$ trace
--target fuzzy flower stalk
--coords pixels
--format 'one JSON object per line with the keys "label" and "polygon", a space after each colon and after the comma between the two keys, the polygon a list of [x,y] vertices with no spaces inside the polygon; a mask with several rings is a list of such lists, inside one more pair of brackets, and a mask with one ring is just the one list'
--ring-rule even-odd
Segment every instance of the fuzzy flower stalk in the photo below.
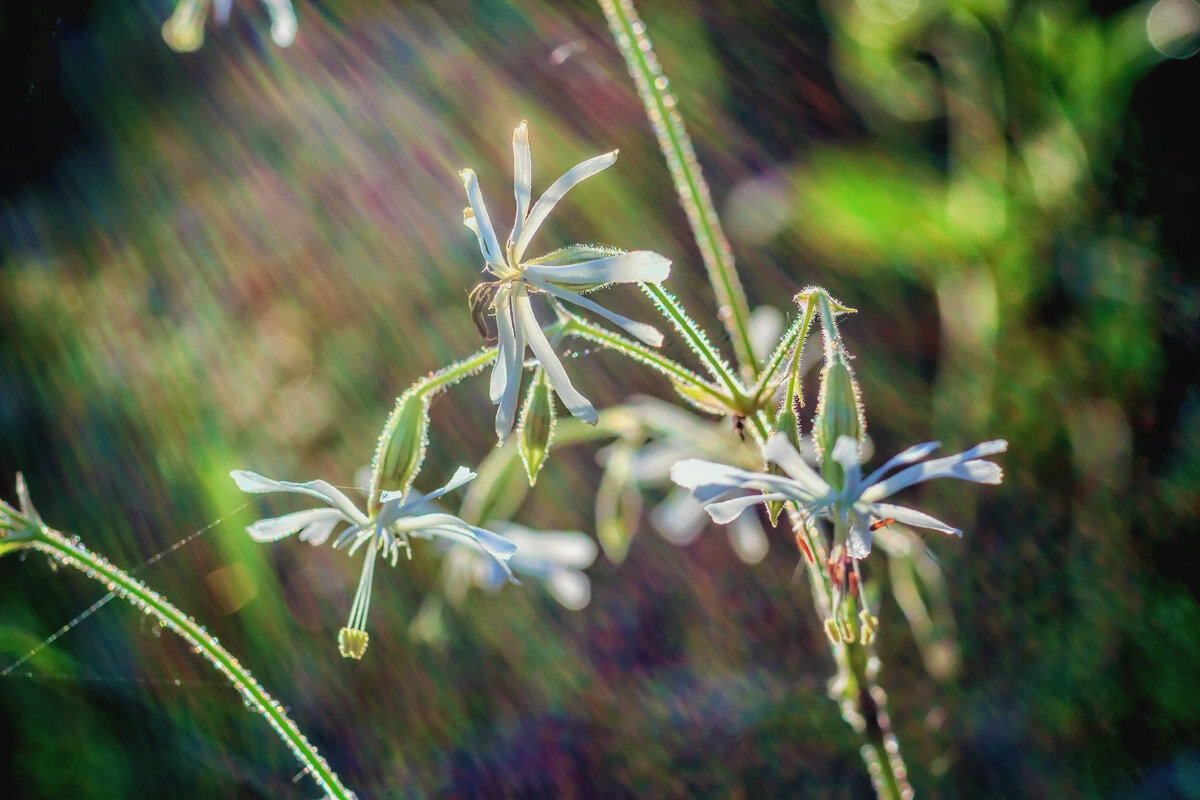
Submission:
{"label": "fuzzy flower stalk", "polygon": [[327,507],[299,511],[258,521],[246,528],[251,537],[260,542],[273,542],[298,532],[301,540],[317,546],[323,545],[340,525],[346,525],[334,541],[333,548],[347,547],[351,556],[365,545],[366,549],[362,571],[347,625],[338,633],[339,650],[344,657],[358,659],[363,656],[369,640],[366,623],[377,555],[387,559],[395,566],[402,549],[411,556],[410,538],[438,539],[475,548],[487,556],[507,579],[516,582],[508,565],[517,548],[511,541],[491,531],[471,525],[448,513],[428,512],[428,503],[464,485],[476,477],[475,473],[461,466],[446,485],[423,496],[409,496],[409,492],[383,492],[377,512],[370,516],[362,512],[348,496],[327,482],[320,480],[298,483],[274,480],[250,471],[236,470],[230,474],[240,490],[250,493],[297,493],[320,499]]}
{"label": "fuzzy flower stalk", "polygon": [[568,170],[531,206],[532,166],[527,124],[521,121],[513,135],[514,167],[515,221],[505,247],[500,246],[473,170],[460,171],[469,205],[464,211],[464,224],[475,233],[485,262],[483,270],[494,278],[477,286],[471,293],[472,312],[483,336],[488,337],[489,319],[494,316],[498,353],[490,384],[490,397],[498,406],[495,429],[501,444],[508,437],[514,422],[526,350],[531,350],[554,390],[571,414],[592,425],[598,420],[594,407],[573,385],[534,313],[530,297],[538,293],[588,310],[608,320],[651,347],[662,343],[662,334],[653,327],[611,312],[583,295],[613,283],[659,283],[669,276],[670,260],[651,251],[626,251],[587,245],[573,245],[533,259],[525,259],[525,251],[536,232],[559,201],[573,186],[616,163],[617,150],[591,158]]}

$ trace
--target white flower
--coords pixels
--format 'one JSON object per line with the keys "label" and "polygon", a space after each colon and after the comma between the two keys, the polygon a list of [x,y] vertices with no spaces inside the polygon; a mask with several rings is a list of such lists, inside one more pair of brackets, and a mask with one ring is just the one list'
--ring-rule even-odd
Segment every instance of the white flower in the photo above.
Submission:
{"label": "white flower", "polygon": [[[198,49],[203,43],[206,18],[210,0],[180,0],[171,16],[162,27],[163,38],[172,49],[178,52],[192,52]],[[263,0],[270,18],[272,39],[279,46],[286,47],[294,41],[297,30],[297,21],[290,0]],[[232,0],[211,0],[215,21],[222,26],[228,22]]]}
{"label": "white flower", "polygon": [[300,511],[257,521],[246,530],[258,542],[276,541],[297,532],[302,540],[317,546],[324,544],[339,525],[348,524],[332,545],[336,548],[348,545],[351,556],[366,543],[367,550],[348,625],[344,631],[361,637],[361,647],[354,657],[359,657],[366,644],[365,626],[377,553],[390,560],[394,567],[402,547],[410,552],[409,537],[444,540],[477,548],[492,560],[503,575],[515,581],[507,563],[517,549],[511,541],[491,531],[471,525],[448,513],[425,513],[424,504],[460,487],[476,477],[468,468],[460,467],[446,485],[424,496],[413,495],[411,499],[399,492],[383,492],[379,510],[374,519],[362,512],[343,492],[322,480],[299,483],[273,480],[250,471],[236,470],[230,473],[238,488],[249,493],[283,492],[304,494],[322,500],[328,507]]}
{"label": "white flower", "polygon": [[[749,506],[774,500],[794,500],[808,518],[826,517],[848,530],[846,545],[849,557],[860,560],[870,553],[872,525],[892,521],[961,536],[962,531],[918,510],[880,501],[909,486],[937,478],[955,478],[983,484],[1000,484],[1003,474],[1000,467],[982,457],[1006,451],[1006,440],[987,441],[957,455],[921,462],[941,444],[932,441],[906,449],[863,480],[857,454],[859,446],[852,437],[841,437],[834,447],[833,458],[845,471],[845,486],[839,491],[830,486],[783,437],[775,437],[767,444],[766,457],[782,468],[789,477],[753,472],[713,462],[691,459],[678,462],[671,470],[672,480],[691,491],[716,523],[732,522]],[[753,494],[726,499],[732,493],[745,491]]]}
{"label": "white flower", "polygon": [[[715,422],[699,417],[671,404],[650,397],[634,397],[625,405],[652,438],[634,452],[630,476],[638,487],[656,487],[669,482],[670,468],[685,457],[700,455],[739,460],[748,466],[762,461],[752,443],[742,443],[727,419]],[[672,487],[667,497],[649,512],[649,521],[658,533],[675,545],[686,546],[696,541],[704,528],[706,517],[702,505],[687,491]],[[770,547],[767,535],[753,515],[740,515],[727,529],[730,545],[744,563],[755,564],[764,559]]]}
{"label": "white flower", "polygon": [[[588,535],[574,531],[535,531],[509,522],[495,527],[516,546],[516,551],[508,563],[514,573],[542,581],[554,599],[569,610],[581,610],[590,603],[591,589],[589,578],[582,571],[593,563],[599,551],[595,543]],[[447,555],[446,570],[447,595],[452,599],[462,598],[469,583],[488,591],[497,591],[506,581],[507,577],[494,560],[481,557],[477,551],[469,548],[456,547]]]}
{"label": "white flower", "polygon": [[650,251],[625,252],[613,249],[576,245],[534,259],[522,260],[528,244],[551,210],[572,186],[616,163],[616,150],[579,163],[556,181],[531,207],[531,156],[526,122],[519,124],[513,136],[516,209],[514,226],[504,249],[498,241],[480,191],[476,174],[468,168],[461,171],[470,207],[464,210],[464,224],[476,234],[487,270],[497,279],[479,286],[471,296],[477,316],[484,302],[495,313],[499,351],[490,384],[490,398],[497,403],[496,433],[503,442],[513,425],[527,344],[542,367],[558,395],[573,415],[593,425],[598,419],[593,406],[574,387],[533,312],[529,294],[543,292],[596,313],[653,347],[662,344],[662,334],[652,327],[607,310],[581,294],[612,283],[663,282],[669,275],[670,260]]}

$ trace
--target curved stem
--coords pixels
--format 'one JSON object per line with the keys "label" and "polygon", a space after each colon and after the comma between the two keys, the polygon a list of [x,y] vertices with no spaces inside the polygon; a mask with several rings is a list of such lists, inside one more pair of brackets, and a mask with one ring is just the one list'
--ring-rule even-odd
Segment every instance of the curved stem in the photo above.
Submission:
{"label": "curved stem", "polygon": [[639,284],[645,293],[652,298],[660,310],[685,339],[691,348],[705,364],[713,378],[724,384],[739,405],[744,399],[744,390],[730,366],[723,359],[704,333],[687,314],[674,296],[664,290],[660,284]]}
{"label": "curved stem", "polygon": [[672,381],[709,397],[715,406],[729,406],[734,400],[704,381],[695,373],[654,349],[606,330],[568,312],[564,312],[568,321],[564,333],[596,343],[646,365],[668,377]]}
{"label": "curved stem", "polygon": [[350,800],[355,794],[345,787],[326,761],[302,733],[279,702],[272,697],[237,659],[200,625],[169,601],[129,574],[83,546],[77,537],[72,538],[37,521],[26,519],[18,535],[13,537],[0,552],[26,547],[44,552],[58,563],[77,569],[138,609],[151,616],[181,637],[225,676],[249,705],[265,717],[271,726],[305,768],[330,796],[339,800]]}
{"label": "curved stem", "polygon": [[722,229],[692,144],[645,29],[630,0],[599,0],[615,41],[627,64],[658,140],[704,261],[719,307],[718,315],[723,321],[731,340],[737,362],[753,376],[758,374],[757,362],[751,349],[748,326],[749,306],[738,276],[731,249]]}
{"label": "curved stem", "polygon": [[779,344],[768,359],[760,376],[758,383],[751,394],[756,403],[766,402],[766,395],[772,388],[772,379],[783,363],[789,352],[793,353],[788,370],[788,382],[784,408],[790,408],[800,391],[800,379],[799,370],[803,347],[806,340],[817,305],[816,292],[811,292],[806,300],[804,314],[799,316],[782,338]]}

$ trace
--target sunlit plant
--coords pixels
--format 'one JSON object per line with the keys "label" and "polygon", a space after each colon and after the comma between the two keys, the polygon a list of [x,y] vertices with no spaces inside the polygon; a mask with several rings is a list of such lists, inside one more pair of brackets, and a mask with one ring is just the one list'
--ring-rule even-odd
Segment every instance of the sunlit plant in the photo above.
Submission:
{"label": "sunlit plant", "polygon": [[[662,284],[670,279],[670,260],[652,251],[577,244],[526,259],[532,239],[569,190],[617,164],[616,150],[581,161],[533,201],[530,129],[521,121],[513,133],[515,216],[507,241],[499,240],[473,169],[461,170],[467,202],[462,221],[478,241],[486,278],[472,291],[467,312],[487,343],[481,350],[420,379],[401,393],[377,441],[364,504],[322,479],[297,484],[238,469],[230,477],[247,494],[288,493],[313,497],[325,505],[263,518],[246,529],[251,538],[267,544],[289,537],[365,553],[348,624],[338,633],[339,652],[357,660],[368,652],[367,620],[377,556],[395,565],[412,554],[411,538],[434,540],[443,556],[441,592],[450,602],[461,603],[473,586],[492,592],[523,577],[569,609],[582,610],[591,596],[586,570],[598,553],[592,538],[578,532],[530,530],[512,518],[521,497],[549,464],[553,448],[604,441],[604,477],[596,492],[597,539],[610,560],[625,559],[647,486],[672,481],[684,490],[653,511],[656,527],[681,544],[695,535],[699,506],[717,523],[731,525],[735,547],[747,562],[763,557],[762,519],[752,516],[762,504],[769,522],[790,524],[838,673],[829,690],[862,740],[864,758],[880,797],[911,796],[900,749],[891,732],[872,642],[882,631],[866,597],[872,590],[859,563],[871,555],[873,532],[907,526],[961,535],[961,530],[913,508],[883,501],[899,491],[938,477],[997,485],[1003,472],[985,457],[1005,451],[1004,440],[989,441],[952,456],[925,461],[937,443],[914,444],[863,478],[867,413],[837,321],[853,312],[820,287],[786,287],[795,300],[791,322],[768,347],[752,342],[750,307],[686,131],[644,28],[628,0],[600,2],[653,124],[705,265],[733,362],[714,345],[711,335]],[[19,485],[20,507],[0,506],[0,552],[32,547],[103,580],[110,590],[157,615],[207,657],[261,711],[326,790],[337,797],[351,796],[283,711],[210,635],[146,586],[43,523]],[[428,452],[430,405],[440,394],[488,368],[498,447],[474,470],[462,466],[443,487],[423,496],[414,489]],[[600,411],[576,389],[563,363],[564,343],[575,338],[667,378],[665,399],[630,398]],[[696,363],[688,365],[659,351],[665,335],[657,328],[610,311],[590,296],[615,282],[637,284]],[[168,45],[183,52],[201,46],[210,1],[183,0],[162,30]],[[816,321],[823,343],[817,405],[809,416],[801,404],[805,344]],[[286,46],[295,38],[296,18],[287,0],[265,0],[275,43]],[[212,0],[217,22],[227,20],[231,0]],[[456,514],[440,509],[470,484]],[[574,419],[558,420],[558,401]],[[414,624],[430,620],[425,607]]]}

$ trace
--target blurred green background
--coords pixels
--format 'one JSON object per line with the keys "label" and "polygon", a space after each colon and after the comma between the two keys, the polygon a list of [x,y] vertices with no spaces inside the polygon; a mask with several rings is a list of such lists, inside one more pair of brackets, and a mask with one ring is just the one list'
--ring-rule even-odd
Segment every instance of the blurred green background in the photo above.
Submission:
{"label": "blurred green background", "polygon": [[[377,573],[367,658],[343,662],[334,644],[357,580],[359,561],[293,541],[255,546],[242,527],[276,506],[243,503],[229,469],[352,485],[396,396],[414,378],[478,347],[465,299],[480,266],[456,170],[473,166],[502,231],[511,213],[511,129],[530,120],[536,192],[581,159],[619,146],[618,165],[575,190],[538,237],[542,251],[580,240],[661,251],[676,262],[668,286],[718,335],[700,261],[648,124],[598,8],[584,2],[300,2],[298,41],[284,51],[269,44],[263,7],[244,1],[194,56],[173,55],[158,34],[171,2],[5,4],[0,21],[5,55],[0,291],[0,484],[6,498],[22,469],[45,520],[132,567],[219,517],[222,523],[141,574],[240,655],[362,797],[870,797],[854,738],[823,691],[833,667],[788,535],[777,531],[764,561],[744,566],[717,529],[678,549],[642,524],[624,564],[596,563],[591,606],[567,613],[532,583],[446,609],[440,645],[410,639],[409,623],[438,578],[432,553]],[[646,3],[640,8],[704,165],[753,304],[778,306],[813,282],[861,311],[845,322],[878,453],[937,437],[953,448],[1002,435],[1011,441],[1003,487],[923,486],[913,502],[967,530],[962,540],[929,538],[909,562],[874,554],[865,567],[882,592],[881,677],[918,794],[928,797],[1200,798],[1200,610],[1195,572],[1200,518],[1199,139],[1193,119],[1200,60],[1166,60],[1194,49],[1196,3],[881,0]],[[17,797],[297,797],[317,794],[282,744],[203,663],[119,602],[108,605],[0,683],[4,792]],[[101,597],[100,587],[32,556],[0,559],[0,668]],[[438,486],[458,464],[477,465],[495,442],[484,381],[470,381],[434,405],[431,455],[417,486]],[[558,451],[517,519],[530,525],[593,530],[596,448]],[[584,354],[571,371],[598,406],[668,387],[605,354]],[[906,564],[919,574],[933,618],[912,617]],[[613,293],[624,311],[651,320],[650,303],[634,291]]]}

